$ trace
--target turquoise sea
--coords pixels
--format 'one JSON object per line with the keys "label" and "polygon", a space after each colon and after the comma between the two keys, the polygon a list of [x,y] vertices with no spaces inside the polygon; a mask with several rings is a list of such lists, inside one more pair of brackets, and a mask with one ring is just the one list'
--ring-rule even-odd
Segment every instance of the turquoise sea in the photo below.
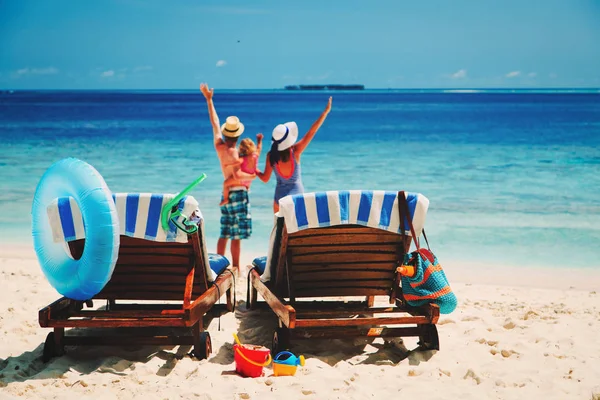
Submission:
{"label": "turquoise sea", "polygon": [[[384,90],[352,92],[225,91],[215,94],[215,103],[222,122],[227,115],[237,115],[247,125],[244,136],[264,132],[267,142],[259,164],[263,165],[271,131],[277,123],[296,120],[303,135],[322,110],[330,94],[334,97],[331,114],[302,157],[303,180],[307,191],[350,189],[407,190],[424,194],[431,202],[425,227],[433,249],[442,261],[525,266],[600,268],[600,92],[506,91],[461,92]],[[222,181],[203,96],[196,91],[86,92],[0,92],[0,243],[31,243],[31,203],[38,180],[51,164],[65,157],[77,157],[96,167],[114,192],[178,192],[204,172],[209,177],[192,191],[205,215],[209,248],[213,252],[219,232],[219,200]],[[254,230],[252,238],[243,243],[243,251],[265,252],[273,219],[272,204],[275,177],[267,185],[257,180],[252,184],[251,199]]]}

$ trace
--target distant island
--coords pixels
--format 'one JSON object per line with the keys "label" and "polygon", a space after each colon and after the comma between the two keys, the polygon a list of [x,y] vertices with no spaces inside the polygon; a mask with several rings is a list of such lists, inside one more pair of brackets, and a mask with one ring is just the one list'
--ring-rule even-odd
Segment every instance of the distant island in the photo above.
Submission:
{"label": "distant island", "polygon": [[335,84],[329,84],[325,85],[291,85],[285,86],[285,90],[363,90],[365,89],[364,85],[354,84],[349,85]]}

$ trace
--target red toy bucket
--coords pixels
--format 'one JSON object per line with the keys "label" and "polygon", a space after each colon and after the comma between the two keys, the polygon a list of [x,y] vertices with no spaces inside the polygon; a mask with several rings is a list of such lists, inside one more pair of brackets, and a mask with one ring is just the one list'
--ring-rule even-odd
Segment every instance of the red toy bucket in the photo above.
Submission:
{"label": "red toy bucket", "polygon": [[236,372],[241,375],[247,377],[260,377],[263,371],[263,367],[267,366],[271,361],[270,350],[263,346],[246,345],[238,344],[234,344],[234,359],[236,366]]}

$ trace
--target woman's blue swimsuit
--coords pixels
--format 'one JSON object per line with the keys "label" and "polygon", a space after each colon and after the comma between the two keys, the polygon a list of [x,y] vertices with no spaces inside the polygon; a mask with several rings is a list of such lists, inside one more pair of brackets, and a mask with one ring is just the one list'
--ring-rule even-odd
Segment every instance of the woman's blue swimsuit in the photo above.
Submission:
{"label": "woman's blue swimsuit", "polygon": [[300,163],[297,162],[292,151],[290,156],[293,161],[294,168],[291,176],[287,177],[282,176],[277,164],[275,164],[273,169],[275,173],[277,180],[276,188],[275,189],[274,202],[278,204],[280,199],[288,195],[304,193],[304,189],[301,177],[301,170]]}

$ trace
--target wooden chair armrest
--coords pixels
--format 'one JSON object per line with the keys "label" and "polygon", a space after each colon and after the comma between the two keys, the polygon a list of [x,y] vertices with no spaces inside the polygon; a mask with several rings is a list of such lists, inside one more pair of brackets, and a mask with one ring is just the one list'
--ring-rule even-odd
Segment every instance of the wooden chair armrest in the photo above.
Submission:
{"label": "wooden chair armrest", "polygon": [[296,311],[292,306],[284,303],[284,301],[277,296],[260,280],[260,275],[255,271],[251,271],[250,277],[252,286],[257,290],[273,311],[277,315],[284,325],[291,329],[295,328],[296,320]]}
{"label": "wooden chair armrest", "polygon": [[233,284],[233,274],[227,273],[222,273],[208,289],[197,298],[189,305],[184,305],[184,310],[189,311],[189,324],[192,325],[196,323],[222,296],[226,294]]}

